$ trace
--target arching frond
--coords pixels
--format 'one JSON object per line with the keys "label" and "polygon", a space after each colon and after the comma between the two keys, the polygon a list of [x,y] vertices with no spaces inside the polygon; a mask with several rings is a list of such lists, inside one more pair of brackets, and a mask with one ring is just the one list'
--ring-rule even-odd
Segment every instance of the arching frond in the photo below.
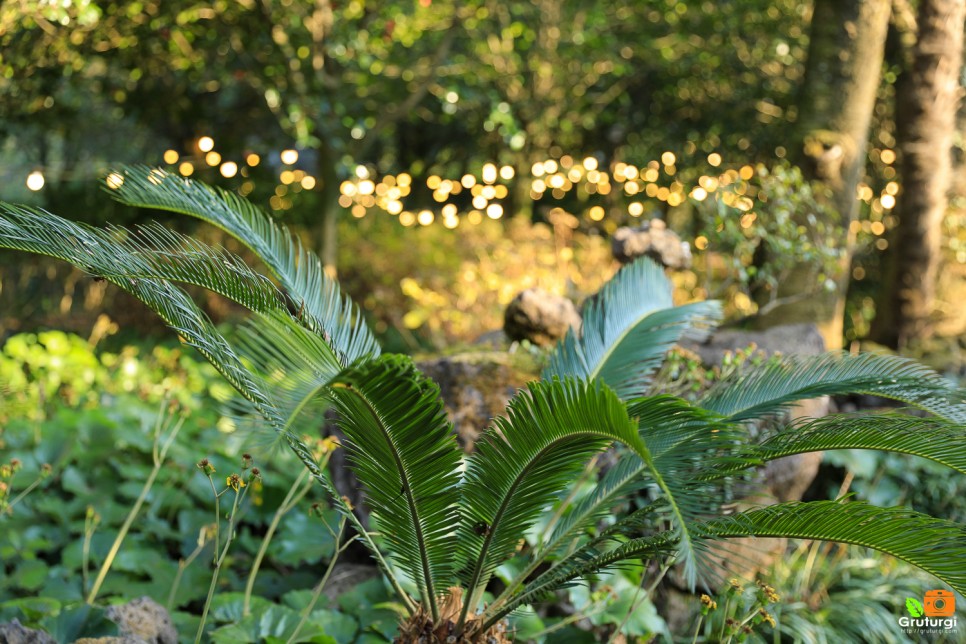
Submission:
{"label": "arching frond", "polygon": [[566,488],[591,456],[617,440],[629,445],[635,452],[641,449],[636,426],[615,393],[599,383],[554,380],[550,382],[532,383],[511,401],[505,418],[498,418],[476,444],[476,452],[468,458],[463,483],[459,537],[460,554],[469,567],[463,572],[469,594],[465,609],[473,609],[494,569],[514,551],[520,537],[535,521],[541,509],[553,503],[560,491]]}
{"label": "arching frond", "polygon": [[288,229],[275,223],[270,217],[246,200],[232,193],[181,177],[157,168],[153,169],[143,166],[128,166],[111,171],[124,179],[110,182],[115,188],[107,190],[113,198],[128,205],[171,211],[198,218],[221,228],[251,249],[268,267],[294,302],[317,322],[346,367],[363,356],[378,356],[379,347],[356,306],[342,294],[336,281],[325,275],[318,257],[291,235]]}
{"label": "arching frond", "polygon": [[895,413],[864,415],[834,415],[807,422],[794,424],[771,436],[758,445],[749,446],[745,452],[767,461],[799,453],[839,449],[870,449],[909,454],[932,460],[953,469],[962,474],[966,474],[966,425],[954,423],[938,417],[921,418]]}
{"label": "arching frond", "polygon": [[721,381],[699,401],[699,405],[735,421],[747,420],[781,412],[796,401],[827,395],[858,393],[874,395],[901,401],[955,422],[966,423],[966,405],[954,401],[955,389],[931,369],[908,359],[886,355],[831,353],[818,356],[794,356],[776,363],[770,361],[750,371]]}
{"label": "arching frond", "polygon": [[116,227],[103,229],[67,220],[37,208],[0,203],[0,243],[3,247],[42,254],[64,260],[97,277],[133,280],[152,279],[191,284],[203,287],[230,299],[254,311],[286,310],[282,293],[265,277],[252,270],[239,258],[225,251],[155,225],[144,226],[132,231]]}
{"label": "arching frond", "polygon": [[457,523],[459,470],[461,452],[443,408],[437,385],[418,372],[407,357],[385,356],[347,370],[332,383],[331,394],[340,413],[338,422],[346,437],[345,446],[350,466],[364,487],[370,509],[380,525],[386,542],[402,568],[419,587],[422,601],[438,620],[436,599],[451,583],[456,552],[455,527]]}
{"label": "arching frond", "polygon": [[[866,546],[916,565],[962,593],[966,590],[966,527],[953,522],[934,518],[905,508],[881,508],[860,502],[821,501],[778,504],[696,524],[691,528],[703,548],[713,541],[751,536],[824,540]],[[666,554],[675,547],[673,534],[663,533],[628,541],[604,553],[592,548],[579,551],[562,564],[551,569],[527,585],[522,592],[487,615],[488,623],[494,623],[520,606],[537,600],[579,578],[627,560],[650,559]]]}
{"label": "arching frond", "polygon": [[554,350],[542,375],[544,379],[574,377],[590,379],[601,378],[625,400],[644,394],[654,372],[660,365],[666,352],[686,333],[699,337],[721,319],[720,305],[716,301],[701,302],[675,307],[673,303],[671,285],[660,266],[645,256],[626,266],[605,285],[597,297],[585,307],[581,330],[569,332]]}

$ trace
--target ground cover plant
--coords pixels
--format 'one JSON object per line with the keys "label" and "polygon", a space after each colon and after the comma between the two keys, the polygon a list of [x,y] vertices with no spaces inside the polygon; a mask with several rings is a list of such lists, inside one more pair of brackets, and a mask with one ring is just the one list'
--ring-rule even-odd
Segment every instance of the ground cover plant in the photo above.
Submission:
{"label": "ground cover plant", "polygon": [[[400,641],[499,641],[508,637],[506,617],[569,585],[628,560],[657,562],[662,572],[675,564],[688,587],[721,582],[710,577],[712,550],[729,539],[748,536],[829,540],[874,547],[920,567],[961,593],[966,587],[966,530],[959,524],[901,508],[882,508],[846,499],[722,511],[748,488],[756,466],[782,456],[825,449],[872,449],[913,454],[965,473],[963,393],[924,366],[893,356],[837,354],[769,361],[719,382],[693,402],[655,391],[652,378],[668,351],[684,334],[700,334],[718,322],[720,308],[712,301],[673,306],[670,285],[659,267],[644,258],[625,268],[586,306],[582,330],[570,333],[551,354],[540,380],[528,385],[484,434],[470,457],[461,453],[444,412],[438,389],[405,356],[383,355],[357,310],[322,271],[320,262],[268,217],[238,197],[155,169],[133,166],[108,176],[109,192],[123,203],[184,213],[215,224],[247,245],[266,265],[275,282],[224,251],[153,225],[131,230],[82,226],[37,209],[5,204],[0,208],[0,246],[58,257],[131,293],[160,315],[187,345],[195,347],[240,395],[235,414],[259,421],[296,455],[380,566],[402,609]],[[374,524],[367,530],[332,484],[324,464],[300,437],[325,405],[337,411],[350,466],[365,489]],[[753,434],[750,422],[776,416],[796,400],[853,391],[890,398],[926,414],[836,415]],[[179,285],[199,285],[251,309],[252,317],[228,333],[217,330]],[[621,444],[619,461],[581,494],[573,490],[588,462],[615,443]],[[542,537],[533,547],[519,549],[525,534],[549,515]],[[502,585],[493,583],[498,567],[520,561],[518,572]],[[618,514],[613,511],[627,495],[639,494],[646,502]]]}

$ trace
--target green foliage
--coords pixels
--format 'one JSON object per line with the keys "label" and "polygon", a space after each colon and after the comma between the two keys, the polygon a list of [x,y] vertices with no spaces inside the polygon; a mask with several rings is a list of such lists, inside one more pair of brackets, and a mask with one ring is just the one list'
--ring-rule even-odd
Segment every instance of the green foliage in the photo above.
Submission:
{"label": "green foliage", "polygon": [[[961,437],[966,413],[961,393],[928,369],[893,357],[837,355],[769,361],[731,372],[694,403],[650,394],[649,383],[667,351],[683,334],[712,325],[718,312],[714,304],[671,305],[669,286],[658,268],[645,258],[622,270],[592,305],[581,334],[570,334],[552,358],[544,381],[528,385],[484,434],[474,454],[464,459],[444,417],[436,388],[417,373],[406,358],[382,357],[354,307],[322,272],[314,255],[294,243],[267,217],[233,197],[155,170],[133,167],[117,174],[125,179],[115,194],[131,203],[150,204],[205,219],[225,228],[264,261],[285,292],[282,301],[236,298],[253,311],[244,337],[216,330],[175,282],[198,284],[227,295],[243,284],[263,284],[253,271],[216,268],[228,258],[196,241],[179,240],[164,252],[176,257],[152,257],[152,247],[125,247],[109,269],[108,233],[78,226],[42,211],[0,205],[0,246],[55,255],[97,273],[141,299],[211,362],[321,485],[380,566],[406,616],[401,629],[447,628],[476,638],[501,627],[507,615],[558,590],[630,559],[683,566],[684,580],[693,587],[708,580],[709,551],[716,541],[742,537],[792,537],[862,543],[914,563],[959,591],[966,589],[966,532],[961,525],[901,508],[881,508],[858,502],[787,503],[728,514],[721,509],[757,465],[785,454],[841,445],[919,453],[959,467],[958,454],[938,454],[938,436]],[[903,438],[917,427],[915,418],[859,421],[847,415],[782,428],[782,439],[758,439],[748,423],[776,416],[797,399],[852,392],[890,397],[937,416],[912,443]],[[379,527],[378,534],[366,529],[332,485],[324,465],[294,429],[305,405],[318,394],[338,408],[351,468],[367,491]],[[269,638],[290,633],[291,613],[267,608],[258,619],[237,622],[226,637]],[[624,446],[615,475],[581,494],[575,485],[594,458],[616,442]],[[500,596],[484,604],[485,593],[498,568],[516,558],[523,562]],[[522,539],[548,512],[556,533],[517,552]],[[624,492],[647,490],[647,505],[634,509],[616,502]],[[85,484],[79,470],[63,479]],[[458,578],[463,588],[448,588]]]}
{"label": "green foliage", "polygon": [[845,250],[846,231],[826,206],[816,184],[807,181],[799,168],[779,163],[770,170],[760,165],[751,181],[735,183],[719,190],[697,204],[701,223],[701,233],[708,241],[708,248],[719,254],[727,266],[727,273],[722,281],[726,287],[736,288],[747,297],[758,301],[759,306],[771,308],[778,299],[778,285],[789,278],[790,273],[805,264],[814,270],[814,292],[835,288],[832,277]]}

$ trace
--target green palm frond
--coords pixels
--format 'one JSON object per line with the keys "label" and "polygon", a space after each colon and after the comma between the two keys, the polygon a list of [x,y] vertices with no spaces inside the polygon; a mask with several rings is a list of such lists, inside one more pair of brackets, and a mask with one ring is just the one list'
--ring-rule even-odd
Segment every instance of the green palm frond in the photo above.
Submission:
{"label": "green palm frond", "polygon": [[[778,504],[696,524],[692,528],[702,548],[707,548],[712,541],[752,536],[764,538],[793,538],[832,541],[870,547],[908,562],[932,574],[962,594],[966,585],[966,527],[953,522],[934,518],[905,508],[882,508],[859,502],[820,501]],[[579,578],[628,560],[651,559],[675,550],[675,538],[671,532],[629,540],[606,552],[601,552],[592,547],[583,549],[529,583],[522,592],[487,615],[489,623],[494,623],[520,606],[537,600]]]}
{"label": "green palm frond", "polygon": [[399,356],[386,356],[349,369],[338,377],[331,386],[331,395],[339,412],[339,424],[346,437],[345,445],[350,466],[364,487],[369,505],[380,526],[388,547],[404,570],[418,586],[423,604],[432,610],[434,619],[439,619],[436,598],[451,582],[456,555],[455,527],[457,523],[460,450],[442,405],[437,385],[417,372],[410,359]]}
{"label": "green palm frond", "polygon": [[616,395],[603,385],[572,380],[532,383],[509,403],[506,418],[497,418],[476,444],[476,452],[469,457],[462,487],[461,517],[458,541],[462,558],[469,563],[463,572],[469,597],[464,606],[464,614],[478,603],[482,591],[493,572],[516,548],[521,535],[533,524],[542,509],[552,504],[560,492],[568,487],[589,458],[615,441],[622,441],[636,451],[642,449],[635,424]]}
{"label": "green palm frond", "polygon": [[[313,421],[324,408],[326,387],[342,370],[339,358],[323,338],[308,331],[286,313],[276,312],[267,314],[258,314],[246,322],[238,331],[235,343],[239,354],[250,368],[261,377],[271,391],[287,430],[291,430],[298,425],[298,420],[310,410],[314,413]],[[241,414],[250,411],[245,409],[240,409]]]}
{"label": "green palm frond", "polygon": [[268,279],[252,270],[239,257],[155,225],[139,227],[134,231],[116,227],[103,229],[67,220],[37,208],[0,203],[0,246],[46,255],[64,260],[97,277],[133,280],[152,279],[198,285],[226,297],[254,311],[285,310],[285,302],[281,293]]}
{"label": "green palm frond", "polygon": [[953,469],[962,474],[966,474],[966,425],[954,423],[938,417],[919,418],[897,413],[858,415],[837,415],[792,425],[746,450],[747,454],[766,460],[772,460],[793,454],[838,449],[870,449],[909,454],[932,460]]}
{"label": "green palm frond", "polygon": [[[68,262],[80,269],[96,274],[142,301],[172,329],[180,335],[184,343],[197,349],[228,382],[283,439],[296,454],[315,479],[322,484],[337,506],[347,517],[388,577],[392,579],[390,571],[371,538],[340,495],[305,444],[287,428],[287,423],[261,379],[244,365],[236,350],[216,328],[186,292],[166,279],[130,277],[118,272],[118,267],[137,265],[146,269],[145,258],[151,255],[150,249],[144,249],[140,262],[116,250],[122,247],[115,244],[113,254],[108,255],[110,238],[105,231],[73,223],[43,211],[0,202],[0,247],[48,255]],[[256,293],[265,283],[256,281],[252,288]],[[396,591],[405,603],[406,598],[397,584]],[[232,273],[236,278],[244,273]]]}
{"label": "green palm frond", "polygon": [[735,421],[742,421],[780,412],[796,401],[827,395],[858,393],[874,395],[901,401],[955,422],[966,423],[966,405],[954,401],[955,389],[934,371],[909,359],[885,355],[865,354],[855,356],[843,353],[831,353],[819,356],[791,357],[779,362],[768,362],[749,371],[721,381],[699,401],[699,405]]}
{"label": "green palm frond", "polygon": [[930,573],[961,593],[966,592],[966,526],[929,516],[903,507],[883,508],[860,502],[819,501],[778,504],[708,521],[698,527],[704,540],[752,536],[809,539],[839,542],[869,547],[910,563]]}
{"label": "green palm frond", "polygon": [[554,350],[542,375],[543,379],[574,377],[590,379],[601,378],[624,400],[643,394],[654,372],[660,365],[666,353],[684,334],[689,332],[697,337],[718,322],[721,316],[720,306],[716,301],[701,302],[675,307],[672,298],[672,287],[662,268],[647,257],[643,257],[623,268],[586,307],[580,331],[570,331]]}
{"label": "green palm frond", "polygon": [[112,181],[108,190],[113,198],[128,205],[171,211],[194,217],[215,225],[242,242],[264,262],[299,308],[317,321],[334,349],[341,357],[344,367],[362,357],[379,355],[379,348],[357,307],[342,294],[337,283],[325,275],[319,258],[291,235],[287,228],[278,225],[266,214],[246,200],[232,193],[178,176],[157,168],[152,169],[146,166],[127,166],[111,172],[124,178],[122,182]]}

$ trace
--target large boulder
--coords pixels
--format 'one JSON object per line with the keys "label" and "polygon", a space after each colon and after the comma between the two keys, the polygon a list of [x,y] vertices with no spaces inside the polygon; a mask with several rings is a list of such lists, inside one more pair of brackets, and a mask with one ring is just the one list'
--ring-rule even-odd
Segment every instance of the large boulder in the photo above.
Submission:
{"label": "large boulder", "polygon": [[512,300],[505,311],[504,330],[507,336],[513,341],[528,340],[535,344],[543,346],[552,344],[564,336],[570,328],[579,329],[581,322],[581,317],[573,303],[565,297],[553,294],[538,288],[531,288],[521,292]]}
{"label": "large boulder", "polygon": [[667,268],[684,269],[691,267],[692,257],[689,244],[668,228],[662,219],[652,219],[635,228],[627,227],[618,228],[611,240],[613,256],[624,265],[644,255],[649,256]]}
{"label": "large boulder", "polygon": [[43,631],[31,629],[24,626],[15,618],[11,622],[0,624],[0,644],[57,644],[57,640],[47,633]]}

